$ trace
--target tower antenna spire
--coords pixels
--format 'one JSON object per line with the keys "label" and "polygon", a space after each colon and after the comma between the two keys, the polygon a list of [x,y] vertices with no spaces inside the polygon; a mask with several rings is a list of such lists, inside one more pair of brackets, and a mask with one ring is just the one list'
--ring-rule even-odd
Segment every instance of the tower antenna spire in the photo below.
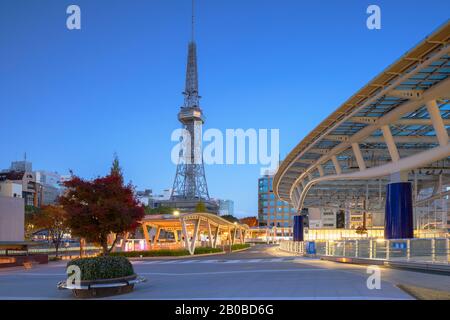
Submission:
{"label": "tower antenna spire", "polygon": [[195,32],[195,0],[192,0],[192,12],[191,29],[191,41],[194,42],[195,40],[195,36],[194,38]]}

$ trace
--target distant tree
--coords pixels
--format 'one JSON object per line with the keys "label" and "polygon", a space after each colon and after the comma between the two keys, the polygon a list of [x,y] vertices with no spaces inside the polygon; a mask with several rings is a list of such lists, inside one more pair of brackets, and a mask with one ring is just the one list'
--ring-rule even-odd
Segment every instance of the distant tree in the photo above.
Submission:
{"label": "distant tree", "polygon": [[111,167],[111,174],[115,174],[121,177],[123,177],[122,170],[120,166],[118,155],[115,153],[114,153],[112,166]]}
{"label": "distant tree", "polygon": [[258,221],[257,217],[246,217],[241,219],[240,218],[240,223],[248,225],[250,227],[257,227],[258,225]]}
{"label": "distant tree", "polygon": [[40,209],[36,207],[30,205],[26,205],[25,208],[25,214],[24,229],[25,237],[26,239],[30,239],[35,231],[36,231],[36,226],[34,225],[34,221],[35,215],[39,213]]}
{"label": "distant tree", "polygon": [[196,206],[195,211],[197,213],[203,213],[207,212],[207,210],[204,202],[203,201],[199,201]]}
{"label": "distant tree", "polygon": [[220,217],[226,220],[233,223],[235,222],[239,222],[239,220],[235,217],[232,215],[224,215]]}
{"label": "distant tree", "polygon": [[[126,232],[131,232],[135,230],[144,215],[144,209],[139,203],[134,194],[134,187],[130,184],[124,186],[122,173],[117,158],[115,156],[110,174],[104,177],[100,177],[90,181],[82,179],[76,176],[72,176],[71,180],[64,182],[67,191],[59,200],[61,204],[67,212],[67,222],[71,229],[73,235],[86,239],[86,241],[100,244],[103,250],[103,255],[108,255],[117,242],[118,238]],[[116,234],[111,248],[108,248],[107,238],[110,233]]]}
{"label": "distant tree", "polygon": [[145,206],[144,210],[146,215],[151,215],[170,214],[174,214],[172,213],[177,210],[175,208],[167,207],[150,208],[149,206]]}
{"label": "distant tree", "polygon": [[48,235],[52,243],[55,248],[55,254],[57,259],[59,256],[59,249],[64,235],[70,231],[67,224],[67,215],[64,209],[60,206],[51,205],[47,205],[42,207],[39,213],[33,215],[32,224],[37,228],[45,230],[48,232]]}

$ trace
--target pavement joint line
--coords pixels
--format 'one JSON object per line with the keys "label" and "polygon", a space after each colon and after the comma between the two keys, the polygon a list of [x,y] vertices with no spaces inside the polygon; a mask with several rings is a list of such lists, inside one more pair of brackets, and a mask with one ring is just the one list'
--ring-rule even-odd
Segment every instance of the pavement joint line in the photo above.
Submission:
{"label": "pavement joint line", "polygon": [[313,269],[278,269],[280,270],[274,269],[259,269],[245,270],[223,271],[204,272],[182,273],[173,273],[153,272],[149,272],[137,273],[140,275],[150,275],[173,276],[182,276],[205,275],[209,275],[226,274],[249,273],[261,273],[284,272],[318,272],[329,271],[326,269],[319,269],[315,268]]}

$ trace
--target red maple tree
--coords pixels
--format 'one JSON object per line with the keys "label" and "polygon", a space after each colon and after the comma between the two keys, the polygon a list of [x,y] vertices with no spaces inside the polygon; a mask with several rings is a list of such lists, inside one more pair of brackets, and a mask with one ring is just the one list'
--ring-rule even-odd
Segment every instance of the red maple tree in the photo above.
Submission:
{"label": "red maple tree", "polygon": [[[106,255],[114,248],[119,236],[125,233],[134,231],[138,226],[140,221],[144,215],[144,209],[138,202],[134,195],[134,188],[130,183],[125,185],[123,181],[123,177],[116,157],[109,175],[89,181],[73,175],[70,181],[63,182],[68,191],[58,200],[67,213],[67,223],[71,230],[73,235],[84,238],[88,241],[100,244],[103,249],[103,254]],[[108,248],[108,234],[116,234],[112,247]]]}
{"label": "red maple tree", "polygon": [[240,223],[246,224],[250,227],[257,227],[258,225],[258,221],[257,217],[246,217],[241,219],[240,218]]}

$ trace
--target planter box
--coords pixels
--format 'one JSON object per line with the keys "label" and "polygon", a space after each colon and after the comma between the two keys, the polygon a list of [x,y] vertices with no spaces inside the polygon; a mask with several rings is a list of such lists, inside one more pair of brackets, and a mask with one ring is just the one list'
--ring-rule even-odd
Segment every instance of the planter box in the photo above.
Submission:
{"label": "planter box", "polygon": [[133,291],[135,284],[145,282],[146,279],[139,277],[135,274],[130,276],[118,278],[108,279],[91,280],[87,281],[81,281],[79,286],[71,285],[67,285],[66,281],[63,281],[58,284],[58,289],[65,289],[72,290],[75,297],[80,298],[97,298],[110,296],[123,294],[128,293]]}

